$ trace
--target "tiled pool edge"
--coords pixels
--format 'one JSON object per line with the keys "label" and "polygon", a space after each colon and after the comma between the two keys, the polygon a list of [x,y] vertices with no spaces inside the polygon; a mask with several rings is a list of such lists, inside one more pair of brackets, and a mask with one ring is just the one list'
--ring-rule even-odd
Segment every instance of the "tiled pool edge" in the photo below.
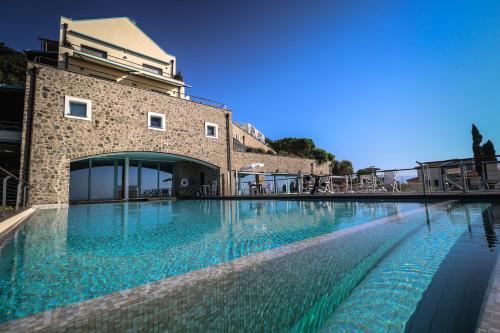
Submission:
{"label": "tiled pool edge", "polygon": [[486,292],[486,298],[484,302],[482,311],[478,322],[477,333],[500,333],[500,255],[499,255],[496,262],[495,266],[492,272],[488,288]]}
{"label": "tiled pool edge", "polygon": [[16,229],[19,225],[33,214],[37,209],[33,207],[26,209],[14,215],[9,217],[1,222],[0,225],[0,242],[12,231]]}
{"label": "tiled pool edge", "polygon": [[[121,321],[121,329],[126,330],[142,324],[161,320],[162,310],[179,311],[181,316],[183,309],[182,304],[169,305],[169,303],[181,301],[169,298],[179,289],[208,284],[214,281],[220,281],[231,284],[231,276],[243,271],[259,269],[260,265],[275,259],[296,253],[302,250],[320,245],[320,244],[365,230],[405,217],[421,212],[426,208],[421,208],[386,217],[321,236],[304,240],[275,249],[257,253],[256,254],[184,274],[130,289],[82,302],[44,312],[0,325],[0,331],[32,332],[37,331],[51,332],[82,331],[94,331],[97,327],[106,330],[108,319]],[[194,291],[195,297],[202,295],[200,290]],[[445,202],[437,205],[445,205],[451,202]],[[153,312],[148,312],[146,308]]]}

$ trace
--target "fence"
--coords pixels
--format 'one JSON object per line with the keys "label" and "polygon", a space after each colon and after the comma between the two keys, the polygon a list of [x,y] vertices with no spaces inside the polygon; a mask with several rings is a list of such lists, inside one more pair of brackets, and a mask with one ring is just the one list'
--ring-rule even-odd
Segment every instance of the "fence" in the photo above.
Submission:
{"label": "fence", "polygon": [[242,195],[276,194],[349,193],[417,193],[422,194],[456,192],[466,193],[473,192],[500,192],[500,161],[486,161],[481,163],[478,169],[471,159],[461,161],[454,161],[436,166],[436,164],[422,164],[418,167],[414,168],[383,170],[374,170],[370,172],[358,173],[340,176],[327,175],[314,177],[309,175],[262,175],[247,173],[239,174],[237,194]]}
{"label": "fence", "polygon": [[4,214],[1,213],[4,212],[13,210],[17,211],[22,208],[26,207],[29,203],[29,193],[30,187],[27,183],[22,181],[16,176],[0,166],[0,204],[1,202],[0,216]]}
{"label": "fence", "polygon": [[464,193],[478,191],[485,191],[489,192],[496,191],[500,192],[500,161],[483,161],[477,168],[474,162],[467,161],[455,161],[437,166],[423,163],[419,167],[406,169],[376,170],[359,174],[346,175],[342,180],[337,177],[325,176],[321,177],[319,191],[326,192],[365,193],[387,192],[400,193],[410,192],[427,194],[442,192],[460,192]]}

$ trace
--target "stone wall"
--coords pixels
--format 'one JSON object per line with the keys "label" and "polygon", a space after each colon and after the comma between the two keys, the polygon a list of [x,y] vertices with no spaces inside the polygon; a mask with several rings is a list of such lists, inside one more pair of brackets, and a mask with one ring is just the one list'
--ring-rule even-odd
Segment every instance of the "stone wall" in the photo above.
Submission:
{"label": "stone wall", "polygon": [[[264,163],[263,172],[329,174],[330,164],[318,165],[314,160],[263,154],[235,152],[232,146],[232,116],[230,111],[213,107],[147,90],[128,86],[44,65],[30,63],[29,68],[36,67],[38,71],[35,84],[31,148],[26,144],[29,131],[28,120],[32,74],[27,77],[22,139],[21,170],[25,170],[25,152],[29,152],[29,175],[22,177],[31,184],[31,204],[67,204],[69,200],[70,161],[106,154],[124,152],[157,152],[185,157],[191,162],[175,162],[174,193],[181,196],[192,196],[199,192],[201,171],[205,176],[205,183],[217,188],[217,194],[231,195],[229,188],[234,187],[229,171],[235,171],[250,163]],[[92,116],[90,121],[65,117],[64,112],[65,95],[92,100]],[[166,118],[166,131],[148,130],[148,112],[163,113]],[[218,124],[218,138],[206,138],[205,133],[205,122]],[[180,187],[180,181],[184,178],[192,179],[189,188]],[[228,150],[232,157],[231,169],[228,169]],[[225,132],[228,124],[230,133]]]}
{"label": "stone wall", "polygon": [[331,173],[331,167],[330,163],[326,163],[319,165],[315,160],[292,157],[288,157],[276,155],[242,152],[233,152],[232,160],[233,158],[233,170],[237,170],[246,165],[253,163],[263,163],[264,167],[258,169],[257,171],[268,172],[273,172],[297,174],[298,173],[307,174],[311,173],[315,175],[326,175]]}
{"label": "stone wall", "polygon": [[[190,157],[210,164],[223,173],[227,173],[226,114],[231,125],[231,115],[229,111],[149,91],[127,86],[42,65],[36,64],[38,69],[33,118],[33,129],[30,160],[29,181],[32,186],[31,199],[32,204],[68,203],[70,161],[95,155],[118,152],[160,152]],[[92,119],[89,121],[64,117],[64,100],[66,95],[92,100]],[[166,114],[166,131],[148,130],[148,111]],[[205,137],[205,122],[218,124],[218,139]],[[28,103],[26,98],[24,123],[26,126]],[[29,95],[30,75],[27,79],[27,96]],[[23,133],[23,148],[26,140],[26,133]]]}
{"label": "stone wall", "polygon": [[[221,180],[218,170],[213,169],[197,163],[189,162],[175,162],[173,171],[174,179],[173,187],[175,195],[182,197],[190,197],[199,195],[201,185],[210,185],[211,194],[217,193],[221,193],[220,190],[221,183],[224,183],[223,178]],[[181,183],[183,179],[188,179],[188,185],[184,187]],[[202,172],[204,176],[203,184],[201,178]]]}

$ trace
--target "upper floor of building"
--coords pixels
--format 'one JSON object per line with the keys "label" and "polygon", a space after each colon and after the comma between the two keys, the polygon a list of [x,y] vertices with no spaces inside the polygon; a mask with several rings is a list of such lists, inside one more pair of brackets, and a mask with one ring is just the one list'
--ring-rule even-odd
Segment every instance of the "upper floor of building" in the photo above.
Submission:
{"label": "upper floor of building", "polygon": [[75,20],[61,16],[59,30],[59,40],[55,41],[42,38],[42,52],[28,51],[28,57],[35,58],[47,58],[46,62],[53,61],[60,67],[72,71],[131,86],[150,90],[182,98],[189,99],[185,89],[188,85],[184,81],[183,77],[177,70],[177,62],[176,57],[166,52],[137,26],[136,22],[127,17]]}

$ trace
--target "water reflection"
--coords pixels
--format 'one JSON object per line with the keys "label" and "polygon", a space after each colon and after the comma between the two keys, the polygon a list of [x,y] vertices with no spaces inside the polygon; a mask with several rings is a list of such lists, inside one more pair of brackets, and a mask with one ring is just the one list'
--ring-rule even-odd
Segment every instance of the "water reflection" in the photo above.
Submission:
{"label": "water reflection", "polygon": [[[399,216],[405,223],[420,223],[432,233],[434,215],[432,206],[419,220],[408,219],[402,213],[423,206],[417,203],[370,202],[294,201],[255,200],[246,201],[191,200],[191,201],[82,205],[72,206],[68,209],[39,211],[33,218],[26,222],[0,250],[0,322],[70,303],[99,296],[183,273],[356,225],[389,215]],[[483,206],[472,204],[466,218],[463,209],[447,208],[447,223],[455,223],[462,226],[477,217]],[[498,241],[491,224],[499,219],[490,219],[489,225],[483,224],[489,248]],[[352,244],[354,249],[363,244]]]}
{"label": "water reflection", "polygon": [[488,245],[488,247],[492,252],[498,242],[496,231],[500,225],[500,205],[494,205],[489,207],[482,212],[482,219],[484,231],[485,238]]}

